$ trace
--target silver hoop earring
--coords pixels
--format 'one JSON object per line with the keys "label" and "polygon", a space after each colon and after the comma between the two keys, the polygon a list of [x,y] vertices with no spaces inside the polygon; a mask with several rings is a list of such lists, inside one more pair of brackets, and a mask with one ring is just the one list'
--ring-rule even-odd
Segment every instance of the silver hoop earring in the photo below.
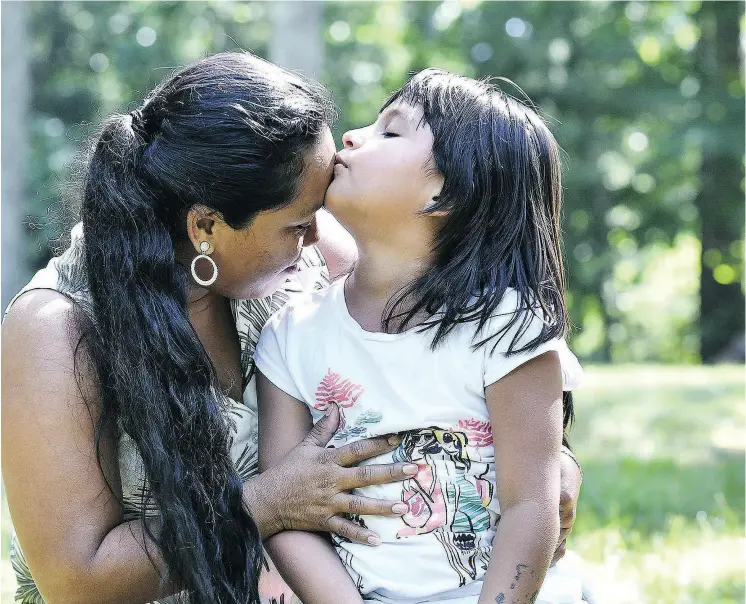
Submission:
{"label": "silver hoop earring", "polygon": [[[204,287],[208,287],[216,281],[218,277],[218,268],[214,260],[205,253],[209,250],[210,244],[206,241],[201,241],[199,247],[201,253],[192,260],[191,267],[191,273],[195,282]],[[207,280],[202,280],[197,274],[195,269],[197,261],[201,259],[205,259],[212,265],[213,273],[211,277]]]}

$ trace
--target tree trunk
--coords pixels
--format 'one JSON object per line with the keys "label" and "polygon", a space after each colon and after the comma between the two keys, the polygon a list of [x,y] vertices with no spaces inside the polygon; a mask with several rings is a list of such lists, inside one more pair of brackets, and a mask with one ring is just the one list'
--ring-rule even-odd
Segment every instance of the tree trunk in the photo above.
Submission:
{"label": "tree trunk", "polygon": [[[719,250],[725,259],[729,256],[729,244],[743,238],[744,212],[743,193],[740,187],[743,176],[742,156],[732,151],[732,147],[744,149],[743,109],[742,100],[738,109],[730,105],[729,110],[741,111],[740,128],[724,128],[716,123],[707,123],[703,150],[703,159],[700,174],[701,189],[696,201],[701,223],[702,256],[709,250]],[[727,284],[717,283],[713,269],[702,262],[700,281],[700,309],[699,326],[701,359],[705,364],[722,360],[737,360],[743,353],[744,313],[744,296],[738,281]],[[739,23],[742,7],[741,3],[719,2],[704,2],[701,9],[702,36],[697,49],[698,70],[702,77],[701,95],[706,98],[728,98],[727,77],[739,69],[738,43],[739,37]],[[733,145],[723,145],[721,137],[732,140]]]}
{"label": "tree trunk", "polygon": [[299,71],[310,78],[321,79],[324,59],[323,16],[324,3],[318,0],[310,1],[294,1],[274,2],[270,4],[273,33],[269,45],[269,60],[287,69]]}
{"label": "tree trunk", "polygon": [[2,239],[2,309],[30,277],[26,248],[25,218],[26,214],[26,164],[28,156],[28,116],[29,88],[28,47],[30,43],[27,33],[27,4],[23,2],[2,2],[0,6],[2,51],[1,79],[2,93],[1,99],[2,155],[2,223],[1,227]]}

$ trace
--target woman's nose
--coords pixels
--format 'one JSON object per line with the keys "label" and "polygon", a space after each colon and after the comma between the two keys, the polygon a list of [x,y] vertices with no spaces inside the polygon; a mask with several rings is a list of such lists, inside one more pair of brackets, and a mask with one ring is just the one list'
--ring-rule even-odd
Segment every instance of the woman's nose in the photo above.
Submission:
{"label": "woman's nose", "polygon": [[303,242],[304,247],[310,246],[316,244],[319,240],[319,233],[318,224],[315,216],[313,220],[306,231],[304,235]]}

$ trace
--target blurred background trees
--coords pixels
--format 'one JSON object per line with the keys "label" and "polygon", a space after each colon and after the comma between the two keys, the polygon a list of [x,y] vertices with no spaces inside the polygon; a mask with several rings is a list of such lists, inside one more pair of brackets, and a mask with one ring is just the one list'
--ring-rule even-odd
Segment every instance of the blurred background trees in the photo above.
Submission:
{"label": "blurred background trees", "polygon": [[[565,199],[564,234],[571,314],[576,327],[571,345],[588,366],[584,388],[578,391],[578,421],[571,437],[584,468],[585,478],[571,547],[591,563],[603,601],[615,604],[744,604],[744,380],[742,367],[598,367],[590,363],[704,363],[743,359],[744,307],[744,90],[742,64],[744,19],[742,2],[481,2],[477,0],[420,2],[220,2],[2,2],[2,306],[51,255],[50,243],[64,235],[74,217],[75,191],[69,174],[84,140],[106,113],[135,109],[149,89],[175,68],[214,51],[246,49],[322,80],[330,88],[341,110],[335,133],[372,122],[382,101],[414,71],[434,65],[476,77],[503,76],[516,82],[503,87],[517,98],[527,94],[537,104],[563,148]],[[12,602],[13,579],[7,553],[11,526],[0,486],[2,555],[0,601]]]}
{"label": "blurred background trees", "polygon": [[23,280],[50,257],[49,242],[68,226],[60,217],[60,202],[69,192],[69,169],[81,143],[105,113],[134,109],[148,90],[172,69],[213,51],[247,49],[318,78],[329,86],[341,110],[335,133],[372,121],[383,99],[412,72],[433,65],[477,77],[506,76],[518,85],[503,84],[517,98],[526,94],[537,104],[564,149],[565,241],[574,350],[587,361],[691,363],[741,359],[743,352],[744,309],[744,92],[739,39],[744,23],[742,2],[555,2],[460,2],[69,2],[3,3],[3,305]]}

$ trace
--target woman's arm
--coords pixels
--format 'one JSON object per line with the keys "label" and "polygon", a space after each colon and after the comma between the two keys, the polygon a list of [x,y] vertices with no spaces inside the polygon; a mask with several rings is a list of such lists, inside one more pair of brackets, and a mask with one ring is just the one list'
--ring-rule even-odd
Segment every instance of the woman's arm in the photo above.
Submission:
{"label": "woman's arm", "polygon": [[[336,602],[343,604],[363,601],[353,582],[343,566],[327,536],[317,533],[290,530],[276,535],[265,541],[265,546],[286,582],[305,604],[332,604]],[[257,384],[259,407],[259,454],[260,472],[277,466],[311,429],[311,417],[307,407],[272,384],[263,374],[259,373]],[[295,487],[302,490],[304,484],[300,483]]]}
{"label": "woman's arm", "polygon": [[549,352],[527,362],[500,380],[486,388],[486,396],[492,424],[496,463],[497,495],[501,510],[501,518],[493,545],[491,561],[478,604],[532,604],[536,599],[555,549],[560,528],[558,512],[560,490],[560,452],[562,440],[562,388],[559,362],[556,353]]}
{"label": "woman's arm", "polygon": [[[146,603],[178,591],[178,586],[161,583],[166,570],[155,544],[147,539],[140,521],[124,522],[115,435],[106,435],[102,442],[100,469],[95,456],[95,426],[100,409],[89,402],[99,400],[100,392],[83,346],[78,348],[77,368],[86,400],[82,396],[75,377],[75,352],[80,336],[75,326],[73,302],[51,289],[25,293],[15,302],[2,327],[2,339],[2,471],[12,518],[25,557],[46,603]],[[359,504],[369,514],[390,514],[395,502],[364,500],[344,492],[349,489],[408,478],[401,463],[368,467],[368,473],[346,467],[393,449],[399,443],[379,437],[330,451],[323,448],[335,431],[338,419],[334,415],[317,424],[309,435],[274,469],[245,483],[245,502],[265,538],[292,525],[304,529],[333,531],[357,542],[366,542],[371,533],[337,515]]]}
{"label": "woman's arm", "polygon": [[153,542],[147,545],[157,568],[150,562],[144,548],[146,538],[139,522],[124,522],[120,503],[121,491],[114,436],[106,435],[102,443],[100,469],[96,458],[94,427],[100,411],[95,404],[100,394],[82,346],[77,360],[85,401],[75,379],[74,355],[79,336],[74,324],[72,303],[58,292],[36,291],[25,294],[16,301],[3,324],[2,337],[2,470],[11,516],[22,548],[38,588],[48,604],[66,603],[85,604],[148,602],[177,591],[174,585],[160,585],[165,570]]}

